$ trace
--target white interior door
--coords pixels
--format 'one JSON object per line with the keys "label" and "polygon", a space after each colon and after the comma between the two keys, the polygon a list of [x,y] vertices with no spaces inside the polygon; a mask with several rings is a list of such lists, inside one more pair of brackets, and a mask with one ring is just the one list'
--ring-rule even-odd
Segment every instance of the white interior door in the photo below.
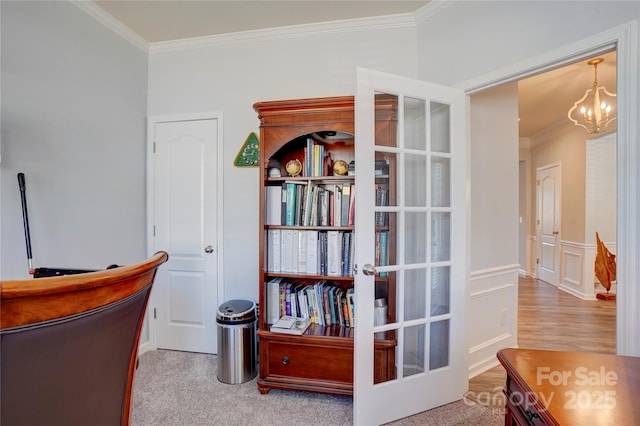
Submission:
{"label": "white interior door", "polygon": [[560,276],[560,255],[559,244],[561,220],[561,204],[560,165],[552,165],[537,169],[537,202],[538,208],[537,229],[538,253],[538,277],[542,280],[558,287]]}
{"label": "white interior door", "polygon": [[[356,297],[354,423],[368,425],[385,423],[461,399],[467,387],[467,348],[464,329],[468,274],[467,251],[467,117],[468,99],[461,90],[440,86],[359,68],[356,102],[356,264],[355,293]],[[395,343],[395,370],[386,381],[374,383],[374,348],[385,341]],[[388,104],[391,97],[395,102],[397,125],[390,144],[388,136],[375,129],[375,107],[378,102]],[[374,326],[374,299],[385,293],[391,314],[389,323]],[[381,232],[387,232],[389,254],[384,262],[375,260]],[[374,186],[389,185],[388,206],[376,206]],[[388,178],[375,173],[375,160],[384,160],[389,166]],[[386,220],[375,221],[380,214],[386,214]]]}
{"label": "white interior door", "polygon": [[154,137],[153,174],[153,251],[163,250],[169,253],[169,260],[158,272],[153,289],[150,313],[157,348],[208,353],[217,353],[217,338],[216,315],[218,303],[218,281],[217,276],[219,255],[218,244],[218,181],[216,172],[218,168],[217,149],[222,133],[219,117],[198,119],[170,120],[153,120],[149,132]]}

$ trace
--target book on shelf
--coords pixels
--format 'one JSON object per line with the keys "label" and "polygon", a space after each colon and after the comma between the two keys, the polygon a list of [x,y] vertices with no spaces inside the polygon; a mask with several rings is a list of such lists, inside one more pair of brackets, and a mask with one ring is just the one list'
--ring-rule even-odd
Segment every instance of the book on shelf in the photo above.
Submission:
{"label": "book on shelf", "polygon": [[[337,227],[343,226],[342,221],[342,185],[335,185],[333,193],[334,194],[333,199],[333,225]],[[346,223],[343,225],[346,226]]]}
{"label": "book on shelf", "polygon": [[281,276],[270,280],[267,284],[267,314],[266,323],[272,324],[276,322],[280,317],[280,284],[282,280]]}
{"label": "book on shelf", "polygon": [[300,274],[304,274],[308,273],[307,262],[308,257],[307,254],[307,250],[308,240],[307,236],[306,231],[297,231],[297,242],[296,246],[297,252],[297,272]]}
{"label": "book on shelf", "polygon": [[341,195],[342,193],[341,208],[341,222],[342,226],[348,226],[349,222],[349,208],[351,195],[351,187],[349,184],[345,184],[342,188]]}
{"label": "book on shelf", "polygon": [[296,201],[296,183],[285,183],[286,189],[286,205],[285,226],[295,226],[295,217],[296,209],[295,211]]}
{"label": "book on shelf", "polygon": [[317,192],[316,186],[311,184],[311,181],[306,187],[304,203],[303,226],[311,226],[312,216],[315,210],[313,206],[313,201],[316,196]]}
{"label": "book on shelf", "polygon": [[300,317],[290,316],[285,315],[280,318],[270,327],[270,331],[276,333],[288,334],[297,335],[302,335],[307,329],[311,323],[309,319]]}
{"label": "book on shelf", "polygon": [[[388,266],[388,231],[377,231],[375,235],[375,261],[376,266]],[[381,277],[387,277],[387,272],[380,272],[379,275]]]}
{"label": "book on shelf", "polygon": [[332,325],[332,317],[331,312],[332,306],[330,303],[329,293],[332,288],[328,286],[324,286],[322,289],[323,303],[324,321],[324,325]]}
{"label": "book on shelf", "polygon": [[349,258],[350,254],[351,234],[350,232],[344,232],[342,236],[341,249],[342,252],[340,265],[341,271],[341,276],[350,276],[349,269]]}
{"label": "book on shelf", "polygon": [[326,281],[318,281],[313,284],[314,295],[315,307],[313,308],[317,310],[316,323],[322,326],[326,325],[325,324],[324,302],[323,297],[323,289]]}
{"label": "book on shelf", "polygon": [[294,231],[290,229],[281,229],[281,240],[280,271],[286,273],[293,273],[294,245]]}
{"label": "book on shelf", "polygon": [[282,186],[265,186],[265,224],[268,225],[282,225]]}
{"label": "book on shelf", "polygon": [[281,219],[280,224],[282,225],[286,225],[287,205],[287,184],[283,182],[281,186],[281,199],[280,197],[281,204]]}
{"label": "book on shelf", "polygon": [[354,267],[355,247],[356,243],[355,236],[355,231],[352,231],[350,234],[349,253],[347,262],[348,266],[346,276],[353,276],[354,274]]}
{"label": "book on shelf", "polygon": [[342,252],[341,248],[342,244],[343,232],[333,230],[327,232],[327,268],[326,275],[333,276],[338,276],[342,275]]}
{"label": "book on shelf", "polygon": [[298,226],[302,225],[301,221],[302,215],[302,208],[303,204],[304,189],[305,185],[300,184],[296,184],[295,187],[296,192],[295,196],[294,219],[294,226]]}
{"label": "book on shelf", "polygon": [[316,275],[318,272],[318,231],[308,230],[304,232],[306,239],[306,269],[308,274]]}
{"label": "book on shelf", "polygon": [[266,253],[267,259],[266,266],[267,272],[280,272],[281,264],[281,229],[267,229]]}
{"label": "book on shelf", "polygon": [[290,283],[286,283],[284,287],[285,303],[285,309],[284,314],[290,316],[295,316],[295,313],[292,314],[291,294],[291,290],[292,284]]}
{"label": "book on shelf", "polygon": [[348,313],[349,321],[349,326],[351,327],[355,327],[355,292],[354,288],[350,288],[347,290],[347,294],[346,296]]}
{"label": "book on shelf", "polygon": [[355,195],[354,186],[352,183],[350,186],[349,211],[348,209],[348,226],[354,226],[355,214]]}
{"label": "book on shelf", "polygon": [[[376,202],[376,206],[388,206],[389,201],[388,196],[388,184],[376,184],[375,187]],[[388,226],[388,212],[375,212],[375,227],[383,227]]]}
{"label": "book on shelf", "polygon": [[299,233],[304,232],[297,229],[293,229],[292,232],[292,247],[291,256],[292,254],[291,263],[291,272],[295,274],[302,272],[298,270],[299,264],[298,260],[299,256]]}
{"label": "book on shelf", "polygon": [[286,282],[281,282],[279,285],[279,308],[278,313],[279,311],[279,317],[286,315]]}
{"label": "book on shelf", "polygon": [[344,293],[342,289],[336,286],[334,302],[335,306],[334,306],[336,317],[336,324],[341,326],[345,326],[344,316],[343,314],[341,302],[344,297]]}
{"label": "book on shelf", "polygon": [[317,187],[319,192],[318,193],[318,211],[319,215],[318,224],[320,226],[329,226],[329,191],[325,188],[321,187]]}
{"label": "book on shelf", "polygon": [[352,325],[349,320],[349,312],[346,295],[341,298],[340,302],[343,318],[345,328],[346,327],[351,327]]}

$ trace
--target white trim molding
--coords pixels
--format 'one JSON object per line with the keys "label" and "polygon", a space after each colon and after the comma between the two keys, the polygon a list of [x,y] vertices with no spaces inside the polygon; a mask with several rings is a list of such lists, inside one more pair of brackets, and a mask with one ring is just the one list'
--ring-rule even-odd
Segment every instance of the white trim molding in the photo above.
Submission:
{"label": "white trim molding", "polygon": [[289,26],[222,34],[218,35],[198,37],[162,42],[151,43],[149,49],[150,54],[156,54],[187,50],[198,49],[256,41],[263,41],[329,34],[403,27],[416,27],[415,13],[400,14],[368,18],[362,18],[324,22],[320,23],[295,25]]}

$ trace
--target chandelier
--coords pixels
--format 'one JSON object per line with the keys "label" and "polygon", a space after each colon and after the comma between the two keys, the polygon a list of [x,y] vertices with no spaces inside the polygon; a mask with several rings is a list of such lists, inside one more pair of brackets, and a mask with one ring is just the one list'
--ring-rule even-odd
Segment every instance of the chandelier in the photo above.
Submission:
{"label": "chandelier", "polygon": [[595,134],[605,131],[608,124],[616,119],[615,112],[615,102],[616,94],[609,93],[604,86],[598,86],[597,73],[597,66],[605,60],[602,58],[595,58],[587,62],[587,65],[594,67],[594,80],[592,88],[588,89],[583,97],[575,103],[568,113],[568,118],[575,124],[584,128],[588,134]]}

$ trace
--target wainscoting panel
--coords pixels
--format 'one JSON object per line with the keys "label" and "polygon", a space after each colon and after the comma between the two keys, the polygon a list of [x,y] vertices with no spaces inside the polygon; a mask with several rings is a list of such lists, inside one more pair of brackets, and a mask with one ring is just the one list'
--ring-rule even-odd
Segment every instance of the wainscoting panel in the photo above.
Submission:
{"label": "wainscoting panel", "polygon": [[499,349],[517,346],[517,310],[519,265],[506,265],[506,266],[471,272],[470,284],[470,297],[468,321],[469,361],[469,378],[473,377],[499,364],[495,355]]}
{"label": "wainscoting panel", "polygon": [[[594,264],[596,256],[596,248],[595,244],[588,244],[565,241],[560,241],[561,259],[561,272],[559,289],[585,300],[595,300],[596,293],[604,290],[597,281],[594,272]],[[608,243],[607,246],[612,252],[615,252],[615,243]],[[611,291],[615,292],[613,286]]]}
{"label": "wainscoting panel", "polygon": [[[560,245],[561,261],[560,279],[559,288],[560,289],[582,299],[586,298],[586,291],[584,269],[585,247],[582,245],[561,241]],[[593,294],[593,285],[591,291]]]}

